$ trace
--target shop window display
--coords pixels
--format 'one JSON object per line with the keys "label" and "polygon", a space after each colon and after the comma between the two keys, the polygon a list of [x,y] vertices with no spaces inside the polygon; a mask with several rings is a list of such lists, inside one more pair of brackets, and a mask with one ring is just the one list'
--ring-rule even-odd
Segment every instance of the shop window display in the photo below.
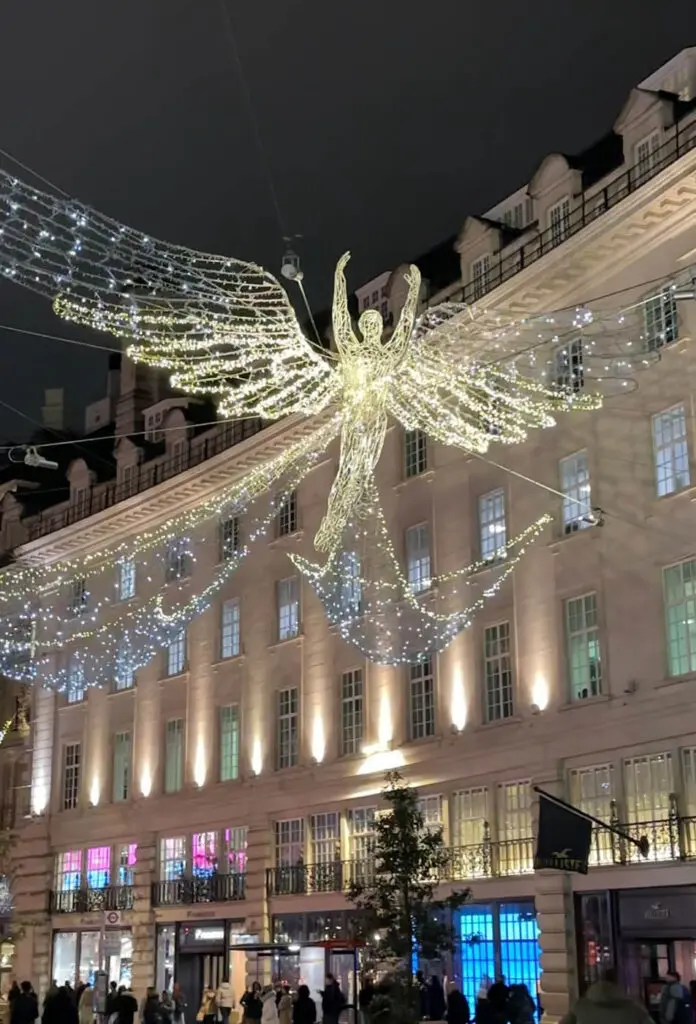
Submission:
{"label": "shop window display", "polygon": [[[74,986],[80,982],[94,982],[94,977],[100,966],[100,932],[96,930],[86,930],[69,932],[55,932],[53,938],[53,956],[51,976],[61,984],[68,981]],[[105,964],[110,980],[122,984],[130,985],[132,977],[132,935],[130,930],[113,931],[109,929],[106,934],[105,951]]]}

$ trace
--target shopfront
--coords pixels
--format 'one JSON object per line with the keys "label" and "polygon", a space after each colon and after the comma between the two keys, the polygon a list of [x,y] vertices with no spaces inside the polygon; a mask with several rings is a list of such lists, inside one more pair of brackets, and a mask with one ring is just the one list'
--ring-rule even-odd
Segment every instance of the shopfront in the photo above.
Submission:
{"label": "shopfront", "polygon": [[[68,981],[74,986],[81,982],[93,984],[95,974],[100,968],[101,934],[99,929],[85,928],[71,931],[57,931],[53,932],[51,977],[61,985]],[[120,984],[130,986],[132,982],[132,962],[133,948],[131,929],[109,929],[104,932],[104,961],[109,980]]]}
{"label": "shopfront", "polygon": [[675,970],[679,972],[685,985],[696,978],[696,886],[650,889],[634,889],[584,894],[577,897],[576,916],[578,931],[579,975],[585,987],[597,979],[602,968],[615,965],[621,973],[624,986],[631,995],[642,1000],[655,1013],[666,972]]}
{"label": "shopfront", "polygon": [[461,978],[461,989],[471,1007],[475,1007],[477,995],[481,985],[502,975],[509,984],[525,984],[533,998],[537,998],[541,970],[540,961],[539,931],[533,899],[510,902],[472,903],[461,908],[455,916]]}
{"label": "shopfront", "polygon": [[171,991],[175,982],[178,982],[190,1007],[197,1009],[203,989],[208,986],[216,989],[222,980],[229,980],[236,1000],[240,999],[246,988],[247,965],[246,947],[257,940],[257,935],[246,935],[244,920],[200,920],[159,925],[157,931],[156,966],[155,983],[159,991]]}

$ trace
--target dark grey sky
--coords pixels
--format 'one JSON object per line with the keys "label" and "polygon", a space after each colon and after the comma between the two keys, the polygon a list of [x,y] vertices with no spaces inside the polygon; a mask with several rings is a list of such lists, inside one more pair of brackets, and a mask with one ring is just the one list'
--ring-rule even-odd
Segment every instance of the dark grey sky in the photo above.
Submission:
{"label": "dark grey sky", "polygon": [[[635,0],[546,0],[482,2],[455,0],[259,0],[249,3],[226,0],[288,232],[303,232],[302,255],[310,297],[318,307],[328,300],[334,262],[343,249],[352,249],[351,283],[354,287],[455,232],[468,212],[480,212],[524,183],[545,153],[578,150],[609,129],[631,87],[679,50],[696,42],[695,0],[640,3]],[[4,0],[0,8],[0,146],[83,200],[116,217],[170,241],[255,260],[277,271],[283,248],[219,0]],[[79,426],[81,404],[102,395],[104,357],[90,351],[0,332],[0,399],[38,417],[44,387],[65,386],[73,425]],[[1,287],[0,323],[75,336],[75,332],[53,317],[47,302]],[[22,435],[29,425],[0,407],[0,435]]]}

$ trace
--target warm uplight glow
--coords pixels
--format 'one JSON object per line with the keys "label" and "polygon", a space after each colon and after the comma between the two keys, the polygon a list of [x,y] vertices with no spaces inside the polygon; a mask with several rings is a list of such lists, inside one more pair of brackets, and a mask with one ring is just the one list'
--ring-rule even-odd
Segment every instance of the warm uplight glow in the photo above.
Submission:
{"label": "warm uplight glow", "polygon": [[403,753],[400,749],[392,750],[388,749],[376,750],[373,748],[367,755],[364,761],[358,770],[358,775],[365,775],[375,773],[383,773],[392,770],[396,770],[404,766],[405,760]]}
{"label": "warm uplight glow", "polygon": [[452,676],[452,684],[450,700],[450,712],[452,724],[459,730],[463,730],[466,724],[467,714],[466,698],[465,695],[463,677],[461,666],[455,666]]}
{"label": "warm uplight glow", "polygon": [[539,673],[536,675],[532,689],[532,703],[537,706],[541,712],[548,706],[549,698],[549,688],[548,683],[545,677]]}
{"label": "warm uplight glow", "polygon": [[147,797],[150,795],[152,788],[152,775],[149,767],[145,767],[141,772],[140,785],[141,793],[143,797]]}
{"label": "warm uplight glow", "polygon": [[91,806],[97,807],[100,797],[100,786],[99,779],[95,776],[91,784],[89,797]]}
{"label": "warm uplight glow", "polygon": [[326,746],[325,735],[321,710],[317,708],[314,715],[312,734],[311,752],[314,759],[317,763],[321,763],[324,759]]}
{"label": "warm uplight glow", "polygon": [[48,802],[48,787],[42,784],[34,785],[32,796],[32,812],[37,815],[42,814],[46,809]]}
{"label": "warm uplight glow", "polygon": [[252,772],[256,775],[260,775],[262,770],[263,762],[261,743],[259,738],[256,738],[253,744],[251,758],[251,766]]}
{"label": "warm uplight glow", "polygon": [[393,735],[393,726],[389,696],[387,692],[383,690],[380,703],[378,732],[379,744],[381,749],[386,749],[392,741]]}
{"label": "warm uplight glow", "polygon": [[196,785],[200,788],[204,785],[206,778],[206,763],[205,750],[203,741],[199,738],[194,766],[194,780]]}

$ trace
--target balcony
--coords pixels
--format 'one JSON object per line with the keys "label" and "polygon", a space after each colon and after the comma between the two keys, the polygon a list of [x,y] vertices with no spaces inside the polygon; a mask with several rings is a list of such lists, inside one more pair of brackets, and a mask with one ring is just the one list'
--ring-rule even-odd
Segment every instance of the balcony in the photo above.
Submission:
{"label": "balcony", "polygon": [[84,913],[106,911],[125,911],[133,908],[133,888],[129,885],[122,886],[107,886],[103,888],[89,889],[78,889],[66,891],[50,891],[49,896],[49,912],[54,914],[71,913]]}
{"label": "balcony", "polygon": [[151,894],[152,906],[161,907],[238,901],[245,899],[245,876],[241,874],[223,874],[202,878],[184,878],[152,883]]}
{"label": "balcony", "polygon": [[[446,864],[440,876],[441,881],[457,881],[481,878],[509,877],[532,873],[534,840],[530,837],[525,839],[494,842],[489,840],[476,845],[448,849]],[[371,860],[331,861],[324,864],[302,864],[271,868],[266,871],[267,892],[269,897],[333,892],[338,893],[347,891],[353,883],[368,883],[371,879],[375,862]]]}

